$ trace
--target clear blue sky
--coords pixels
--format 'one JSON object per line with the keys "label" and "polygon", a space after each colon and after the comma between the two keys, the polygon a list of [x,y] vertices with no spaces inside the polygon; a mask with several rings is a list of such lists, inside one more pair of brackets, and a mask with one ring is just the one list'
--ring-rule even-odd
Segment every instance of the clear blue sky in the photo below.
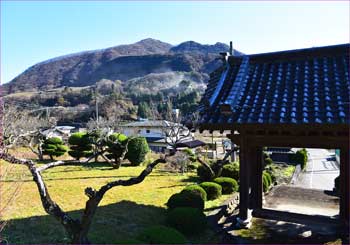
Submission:
{"label": "clear blue sky", "polygon": [[322,1],[318,2],[278,2],[274,1],[268,2],[220,2],[216,1],[208,2],[195,1],[191,2],[165,2],[157,1],[153,2],[89,1],[79,1],[75,2],[63,1],[1,1],[1,83],[7,82],[34,64],[54,57],[80,51],[98,49],[135,42],[150,37],[174,44],[189,40],[210,44],[217,42],[228,42],[232,40],[235,48],[248,54],[308,47],[336,44],[349,42],[349,2]]}

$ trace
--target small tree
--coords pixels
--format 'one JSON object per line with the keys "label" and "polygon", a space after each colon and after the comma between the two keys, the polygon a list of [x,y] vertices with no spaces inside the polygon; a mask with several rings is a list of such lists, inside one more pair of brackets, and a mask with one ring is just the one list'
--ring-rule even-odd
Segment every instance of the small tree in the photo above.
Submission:
{"label": "small tree", "polygon": [[108,136],[106,141],[108,156],[106,157],[111,158],[115,161],[110,161],[111,164],[113,168],[118,168],[121,166],[121,162],[125,156],[126,152],[128,151],[129,145],[129,141],[128,137],[123,134],[115,133]]}
{"label": "small tree", "polygon": [[129,160],[130,161],[132,165],[136,166],[143,162],[145,159],[146,154],[150,151],[148,144],[145,138],[143,137],[137,137],[130,139],[130,140],[128,144],[128,151],[126,154],[125,158]]}
{"label": "small tree", "polygon": [[53,160],[53,157],[63,156],[68,149],[68,147],[64,145],[64,143],[61,138],[56,137],[52,137],[45,140],[43,146],[42,144],[43,151],[43,155],[49,155],[51,160]]}
{"label": "small tree", "polygon": [[87,157],[92,155],[92,147],[89,136],[86,132],[76,132],[78,133],[74,133],[69,137],[68,142],[71,146],[71,150],[67,153],[71,156],[77,160],[78,160],[83,157]]}

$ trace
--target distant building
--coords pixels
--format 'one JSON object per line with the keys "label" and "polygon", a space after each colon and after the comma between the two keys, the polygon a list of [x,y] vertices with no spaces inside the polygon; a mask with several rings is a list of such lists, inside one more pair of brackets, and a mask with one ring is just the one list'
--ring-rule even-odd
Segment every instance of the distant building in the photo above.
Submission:
{"label": "distant building", "polygon": [[290,147],[268,147],[265,152],[270,155],[270,158],[275,162],[283,162],[288,163],[290,160],[290,155],[294,155],[296,152],[297,151]]}
{"label": "distant building", "polygon": [[[172,128],[176,128],[179,124],[171,122],[164,120],[141,120],[143,121],[132,122],[121,126],[121,132],[127,136],[138,136],[145,137],[151,150],[158,152],[164,152],[168,146],[167,141],[172,141],[170,129]],[[181,137],[181,142],[189,142],[193,140],[193,136],[191,132],[189,135],[189,131],[186,127],[186,129],[180,131],[178,135],[182,136]]]}
{"label": "distant building", "polygon": [[57,137],[63,139],[68,139],[72,132],[75,128],[76,127],[68,126],[56,126],[56,127],[43,131],[43,134],[48,138]]}

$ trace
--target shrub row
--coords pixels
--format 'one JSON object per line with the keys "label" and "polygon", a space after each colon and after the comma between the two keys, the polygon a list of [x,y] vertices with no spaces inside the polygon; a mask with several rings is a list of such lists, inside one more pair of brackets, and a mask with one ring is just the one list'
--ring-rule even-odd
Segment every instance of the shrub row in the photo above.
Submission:
{"label": "shrub row", "polygon": [[[42,146],[44,155],[49,155],[51,158],[63,155],[67,151],[70,156],[78,160],[81,158],[91,156],[93,153],[93,145],[97,140],[99,133],[97,132],[90,134],[86,132],[78,132],[74,133],[69,137],[68,142],[71,146],[69,150],[65,145],[61,138],[56,137],[52,137],[45,140]],[[128,144],[128,151],[124,159],[128,159],[132,165],[136,166],[141,164],[145,159],[146,154],[150,151],[146,139],[143,137],[130,138]],[[121,145],[127,141],[129,137],[119,133],[115,133],[110,135],[104,143],[110,156],[114,158],[119,157],[121,150]]]}

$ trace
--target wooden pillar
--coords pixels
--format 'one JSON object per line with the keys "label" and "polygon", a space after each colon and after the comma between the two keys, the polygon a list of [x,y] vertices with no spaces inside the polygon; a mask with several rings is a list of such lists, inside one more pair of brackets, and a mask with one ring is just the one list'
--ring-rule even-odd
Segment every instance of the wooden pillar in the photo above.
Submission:
{"label": "wooden pillar", "polygon": [[254,209],[261,209],[262,207],[262,191],[263,193],[262,184],[262,164],[263,162],[262,147],[253,147],[252,150],[251,167],[252,169],[251,174],[252,172],[251,181],[251,208]]}
{"label": "wooden pillar", "polygon": [[249,198],[250,178],[249,164],[248,160],[249,156],[249,150],[248,146],[247,141],[243,138],[240,143],[240,170],[239,174],[240,178],[240,183],[239,192],[240,190],[239,216],[242,220],[246,220],[248,217]]}
{"label": "wooden pillar", "polygon": [[350,170],[349,166],[350,162],[350,148],[348,144],[346,147],[342,147],[340,150],[340,218],[349,228],[350,216],[349,212],[350,206],[349,194],[350,190],[350,182],[349,180],[350,176],[349,172]]}

